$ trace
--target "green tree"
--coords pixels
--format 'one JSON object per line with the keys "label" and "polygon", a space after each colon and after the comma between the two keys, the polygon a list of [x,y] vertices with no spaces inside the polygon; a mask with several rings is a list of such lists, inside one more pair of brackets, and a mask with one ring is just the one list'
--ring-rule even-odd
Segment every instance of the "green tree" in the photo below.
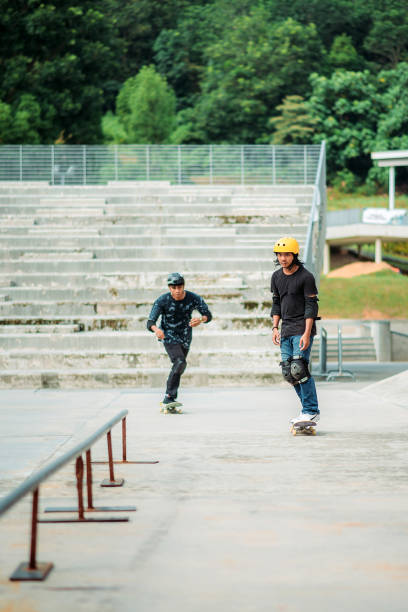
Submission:
{"label": "green tree", "polygon": [[334,69],[343,68],[349,70],[358,70],[363,68],[364,60],[358,54],[350,36],[346,34],[342,34],[335,37],[328,57],[329,63]]}
{"label": "green tree", "polygon": [[331,177],[337,172],[347,170],[364,180],[371,165],[370,155],[375,139],[378,119],[382,106],[381,98],[376,77],[367,70],[362,72],[337,71],[328,78],[314,73],[311,77],[312,92],[308,102],[309,113],[317,120],[315,142],[326,140],[328,151],[327,157],[329,173]]}
{"label": "green tree", "polygon": [[216,40],[215,28],[212,27],[212,6],[193,6],[187,7],[179,19],[176,29],[163,29],[155,41],[153,47],[155,64],[158,71],[164,76],[175,91],[178,109],[182,109],[193,105],[200,90],[200,81],[204,72],[205,60],[204,54],[208,45]]}
{"label": "green tree", "polygon": [[321,39],[328,51],[337,35],[347,32],[360,54],[360,49],[372,23],[372,3],[376,4],[377,0],[291,0],[291,2],[282,2],[282,0],[265,0],[265,4],[269,9],[275,21],[279,21],[291,18],[304,25],[314,24]]}
{"label": "green tree", "polygon": [[40,134],[42,129],[41,110],[40,106],[33,96],[29,94],[23,94],[16,105],[13,107],[0,101],[0,144],[13,144],[17,143],[36,144],[41,144],[41,138]]}
{"label": "green tree", "polygon": [[[34,123],[41,143],[53,142],[58,139],[71,143],[85,142],[94,143],[101,140],[100,123],[103,105],[103,83],[115,74],[117,67],[115,56],[119,42],[117,38],[114,13],[117,3],[113,0],[101,0],[96,4],[90,0],[65,0],[46,2],[40,0],[20,1],[0,0],[0,99],[11,108],[12,115],[24,115],[19,125]],[[34,134],[21,129],[4,136],[5,140],[15,142],[19,132],[20,142],[32,141]],[[41,115],[38,121],[38,107]]]}
{"label": "green tree", "polygon": [[118,118],[126,133],[126,143],[154,143],[158,144],[169,142],[175,121],[175,108],[176,102],[174,92],[168,85],[165,78],[158,74],[153,66],[145,66],[140,71],[137,76],[129,78],[125,83],[118,96],[116,105]]}
{"label": "green tree", "polygon": [[125,144],[127,141],[127,136],[125,130],[118,117],[118,116],[109,111],[102,117],[102,130],[104,139],[104,143],[109,144]]}
{"label": "green tree", "polygon": [[[381,92],[381,100],[382,106],[379,114],[376,135],[372,150],[380,151],[389,150],[408,150],[408,99],[406,93],[408,89],[408,63],[401,62],[395,69],[381,71],[378,76],[379,87]],[[388,180],[388,169],[380,168],[375,163],[369,172],[369,183],[373,182],[385,186]],[[406,181],[408,180],[408,172],[406,168],[398,168],[399,177]]]}
{"label": "green tree", "polygon": [[312,142],[316,128],[317,120],[310,115],[307,106],[303,97],[295,95],[285,97],[281,105],[277,105],[277,109],[280,113],[279,115],[270,119],[270,123],[275,129],[272,139],[272,144],[304,144]]}
{"label": "green tree", "polygon": [[[155,41],[160,35],[162,31],[176,28],[179,21],[188,10],[196,5],[203,5],[207,4],[206,0],[115,0],[116,8],[115,16],[119,31],[120,38],[124,46],[121,56],[121,71],[122,83],[140,70],[142,66],[152,63],[155,54],[154,45]],[[197,18],[201,18],[198,13]]]}
{"label": "green tree", "polygon": [[392,67],[396,67],[397,63],[408,59],[408,6],[406,0],[374,0],[372,14],[373,22],[368,34],[364,42],[364,48],[378,60],[383,66]]}
{"label": "green tree", "polygon": [[194,109],[183,114],[181,119],[192,127],[186,141],[243,143],[248,142],[269,142],[270,136],[268,122],[272,111],[287,93],[304,95],[309,88],[307,78],[310,72],[317,69],[322,59],[323,50],[314,25],[303,26],[291,19],[277,24],[268,22],[268,16],[263,9],[255,9],[251,14],[236,18],[226,31],[223,38],[206,50],[208,61],[202,85],[202,93]]}

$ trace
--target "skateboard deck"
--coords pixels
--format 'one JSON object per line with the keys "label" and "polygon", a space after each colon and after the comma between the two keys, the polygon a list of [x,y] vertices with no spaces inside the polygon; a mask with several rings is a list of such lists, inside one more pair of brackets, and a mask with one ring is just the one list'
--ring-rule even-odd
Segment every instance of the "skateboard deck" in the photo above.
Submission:
{"label": "skateboard deck", "polygon": [[160,403],[160,412],[164,413],[165,414],[182,414],[182,410],[181,409],[182,403],[178,402],[179,401],[175,401],[167,404]]}
{"label": "skateboard deck", "polygon": [[295,436],[300,434],[301,435],[316,435],[316,422],[312,421],[299,421],[291,424],[290,428],[290,432]]}

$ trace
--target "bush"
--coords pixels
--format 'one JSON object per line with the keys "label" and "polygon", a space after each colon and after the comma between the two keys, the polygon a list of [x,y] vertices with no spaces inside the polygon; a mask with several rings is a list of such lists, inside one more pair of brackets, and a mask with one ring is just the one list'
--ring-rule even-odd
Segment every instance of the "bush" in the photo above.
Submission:
{"label": "bush", "polygon": [[345,193],[351,193],[355,192],[360,182],[358,178],[350,171],[345,169],[337,173],[333,182],[333,186],[339,191]]}

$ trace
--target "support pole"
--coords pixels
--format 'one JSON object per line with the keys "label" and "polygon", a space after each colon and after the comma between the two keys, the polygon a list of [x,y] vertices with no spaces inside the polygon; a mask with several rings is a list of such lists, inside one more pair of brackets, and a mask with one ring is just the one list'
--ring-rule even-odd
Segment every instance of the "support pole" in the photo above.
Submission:
{"label": "support pole", "polygon": [[[127,461],[127,425],[126,416],[122,420],[122,460],[112,460],[112,463],[113,464],[155,464],[160,462],[158,460],[148,461]],[[94,461],[91,463],[98,464],[102,464],[111,463],[110,459],[109,461]],[[109,452],[109,440],[108,442],[108,454]]]}
{"label": "support pole", "polygon": [[91,455],[91,451],[89,448],[86,452],[86,463],[87,485],[87,500],[88,504],[87,506],[87,510],[93,510],[94,508],[93,504],[92,481],[92,474]]}
{"label": "support pole", "polygon": [[376,238],[375,243],[375,263],[381,263],[382,259],[382,247],[381,238]]}
{"label": "support pole", "polygon": [[33,491],[32,512],[31,537],[30,556],[30,560],[28,568],[31,570],[37,570],[36,560],[37,540],[37,526],[38,508],[39,492],[38,488]]}
{"label": "support pole", "polygon": [[389,210],[394,210],[395,206],[395,167],[390,165],[389,170]]}
{"label": "support pole", "polygon": [[123,462],[127,462],[127,450],[126,445],[127,441],[126,436],[126,418],[125,416],[122,420],[122,458]]}
{"label": "support pole", "polygon": [[76,481],[78,500],[78,520],[82,521],[84,518],[83,492],[83,482],[84,468],[82,456],[79,456],[76,461]]}
{"label": "support pole", "polygon": [[326,275],[330,272],[330,244],[327,242],[325,242],[324,249],[323,270],[323,274]]}
{"label": "support pole", "polygon": [[102,487],[116,487],[124,485],[124,479],[115,480],[114,473],[114,465],[112,447],[112,443],[111,430],[107,434],[108,457],[109,469],[109,479],[104,479],[101,484]]}
{"label": "support pole", "polygon": [[39,581],[44,580],[53,567],[53,563],[41,563],[36,561],[37,547],[38,513],[39,497],[39,489],[38,487],[33,491],[32,506],[31,537],[30,544],[30,558],[28,563],[24,562],[19,565],[10,577],[10,581]]}

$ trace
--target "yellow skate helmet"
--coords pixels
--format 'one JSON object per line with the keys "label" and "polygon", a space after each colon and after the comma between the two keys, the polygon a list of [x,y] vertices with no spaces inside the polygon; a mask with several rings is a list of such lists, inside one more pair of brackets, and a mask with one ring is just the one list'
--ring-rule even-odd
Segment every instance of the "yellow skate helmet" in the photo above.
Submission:
{"label": "yellow skate helmet", "polygon": [[296,239],[289,237],[282,237],[275,243],[274,248],[275,253],[281,252],[285,252],[292,253],[296,255],[299,254],[299,245]]}

